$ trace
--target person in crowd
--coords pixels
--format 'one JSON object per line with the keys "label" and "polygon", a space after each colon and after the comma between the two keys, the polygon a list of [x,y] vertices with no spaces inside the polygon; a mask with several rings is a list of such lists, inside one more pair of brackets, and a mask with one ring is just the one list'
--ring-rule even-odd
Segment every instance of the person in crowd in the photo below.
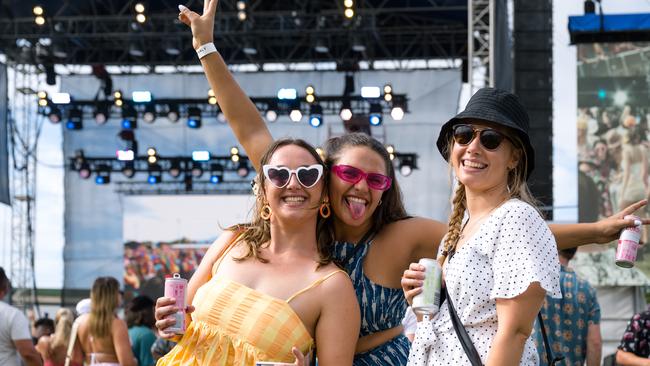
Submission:
{"label": "person in crowd", "polygon": [[155,364],[151,351],[151,347],[157,338],[152,328],[155,326],[154,309],[155,302],[147,296],[140,295],[134,298],[129,301],[126,307],[125,312],[126,321],[128,329],[128,333],[132,350],[138,361],[138,366],[150,366]]}
{"label": "person in crowd", "polygon": [[[33,344],[30,332],[29,323],[26,316],[16,308],[9,305],[3,301],[0,301],[0,365],[7,366],[20,366],[22,361],[27,366],[38,366],[42,365],[42,359]],[[0,266],[0,299],[4,299],[9,292],[10,286],[10,282],[5,273],[3,268]]]}
{"label": "person in crowd", "polygon": [[55,330],[55,321],[48,317],[47,312],[44,317],[37,319],[34,323],[31,330],[33,343],[36,345],[41,337],[51,335]]}
{"label": "person in crowd", "polygon": [[[273,143],[261,159],[264,174],[258,176],[253,222],[233,226],[224,232],[209,249],[188,284],[186,299],[195,307],[188,327],[178,344],[165,356],[156,365],[254,365],[257,361],[306,363],[305,357],[315,346],[319,366],[350,365],[353,359],[355,342],[359,327],[359,311],[350,278],[332,262],[331,252],[333,233],[329,220],[330,212],[323,161],[314,148],[302,140],[284,139]],[[176,322],[170,315],[178,310],[173,299],[162,297],[157,300],[156,325],[163,337],[172,336],[165,329]]]}
{"label": "person in crowd", "polygon": [[[64,366],[67,354],[68,346],[71,336],[71,332],[74,319],[74,315],[72,311],[66,308],[61,308],[56,312],[55,319],[55,331],[50,335],[44,336],[40,338],[36,347],[44,361],[44,366]],[[70,366],[81,366],[83,363],[83,358],[78,347],[71,356]]]}
{"label": "person in crowd", "polygon": [[163,338],[164,337],[159,336],[154,342],[151,347],[152,356],[155,362],[156,362],[165,355],[172,350],[176,343],[171,340]]}
{"label": "person in crowd", "polygon": [[75,309],[76,315],[79,316],[89,313],[91,309],[91,302],[90,298],[86,298],[82,299],[76,304]]}
{"label": "person in crowd", "polygon": [[120,300],[119,283],[114,277],[99,277],[94,281],[91,291],[91,312],[80,316],[78,320],[79,324],[78,333],[75,346],[79,347],[86,363],[98,363],[104,366],[136,366],[137,362],[133,355],[129,341],[127,326],[125,322],[117,317],[116,313]]}
{"label": "person in crowd", "polygon": [[[528,136],[529,116],[515,95],[494,88],[482,88],[472,96],[465,110],[443,125],[437,141],[438,150],[449,163],[457,180],[449,226],[443,245],[440,249],[438,259],[443,268],[446,290],[446,299],[431,321],[425,320],[419,324],[409,358],[409,366],[455,364],[467,364],[472,357],[464,350],[452,322],[450,302],[476,351],[482,365],[535,365],[539,363],[536,347],[529,337],[546,293],[556,298],[561,296],[559,284],[559,266],[555,241],[547,225],[536,208],[526,182],[534,166],[534,151]],[[414,292],[411,286],[403,286],[409,302]],[[420,268],[420,264],[412,263],[411,269]]]}
{"label": "person in crowd", "polygon": [[[383,144],[369,136],[357,133],[330,139],[325,146],[326,166],[330,176],[329,195],[333,213],[335,238],[334,256],[351,276],[361,309],[362,321],[354,364],[359,366],[370,365],[406,365],[410,343],[404,335],[401,321],[408,306],[400,289],[400,277],[409,264],[421,258],[434,256],[447,229],[445,223],[420,217],[411,217],[406,214],[392,162]],[[203,55],[200,60],[207,78],[222,110],[235,135],[246,151],[256,170],[260,172],[260,159],[266,148],[273,142],[273,138],[255,106],[235,81],[218,51]],[[561,249],[589,243],[605,243],[615,239],[622,228],[633,224],[632,220],[623,220],[624,215],[644,205],[644,200],[598,223],[578,225],[558,225],[551,228]],[[182,6],[179,19],[192,29],[194,50],[212,43],[217,1],[205,1],[202,16]]]}
{"label": "person in crowd", "polygon": [[[547,296],[541,311],[548,339],[554,356],[564,356],[563,365],[577,365],[600,366],[602,350],[602,340],[600,326],[600,309],[595,290],[588,282],[578,277],[574,271],[568,266],[569,262],[574,256],[577,250],[573,248],[559,251],[560,271],[560,287],[562,294],[562,299],[557,299]],[[548,365],[546,352],[538,322],[535,327],[535,341],[540,360],[540,365]]]}
{"label": "person in crowd", "polygon": [[623,335],[616,354],[616,364],[622,366],[637,366],[648,365],[650,362],[650,307],[644,311],[633,315],[628,324]]}

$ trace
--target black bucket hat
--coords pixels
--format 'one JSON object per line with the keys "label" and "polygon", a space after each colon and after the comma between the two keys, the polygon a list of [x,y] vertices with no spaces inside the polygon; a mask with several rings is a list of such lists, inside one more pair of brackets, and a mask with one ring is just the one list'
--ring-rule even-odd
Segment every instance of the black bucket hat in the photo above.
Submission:
{"label": "black bucket hat", "polygon": [[473,119],[487,121],[508,128],[518,136],[524,145],[526,151],[527,165],[526,178],[529,177],[534,168],[534,150],[530,142],[528,133],[529,127],[529,117],[527,112],[516,95],[506,91],[493,88],[481,88],[470,99],[465,109],[447,122],[442,127],[436,143],[439,151],[445,160],[449,159],[448,145],[453,131],[453,126],[467,122],[466,119]]}

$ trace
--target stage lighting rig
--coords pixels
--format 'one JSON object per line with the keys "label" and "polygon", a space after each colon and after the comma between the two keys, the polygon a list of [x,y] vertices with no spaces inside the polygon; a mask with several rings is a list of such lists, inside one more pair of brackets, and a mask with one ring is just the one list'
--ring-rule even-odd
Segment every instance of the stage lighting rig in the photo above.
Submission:
{"label": "stage lighting rig", "polygon": [[68,111],[68,118],[66,124],[66,128],[69,130],[79,130],[83,128],[82,113],[83,112],[79,109],[77,108],[73,108]]}
{"label": "stage lighting rig", "polygon": [[202,114],[201,110],[197,107],[189,107],[188,110],[187,125],[189,128],[196,129],[200,128],[202,124]]}
{"label": "stage lighting rig", "polygon": [[382,106],[378,103],[372,103],[370,106],[369,117],[369,121],[370,125],[375,126],[377,126],[381,124],[383,119],[382,110]]}
{"label": "stage lighting rig", "polygon": [[132,130],[137,128],[137,112],[134,107],[130,104],[127,103],[122,106],[122,118],[121,125],[123,129]]}

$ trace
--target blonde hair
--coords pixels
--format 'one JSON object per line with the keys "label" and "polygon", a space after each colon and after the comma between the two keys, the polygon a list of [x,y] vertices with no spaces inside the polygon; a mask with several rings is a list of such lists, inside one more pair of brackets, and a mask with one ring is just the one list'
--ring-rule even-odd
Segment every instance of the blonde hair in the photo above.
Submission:
{"label": "blonde hair", "polygon": [[[528,162],[526,150],[522,141],[516,134],[505,133],[515,150],[520,152],[519,160],[516,166],[512,169],[508,171],[507,185],[508,189],[508,199],[516,198],[531,205],[537,209],[537,202],[530,191],[527,184],[526,177],[528,169]],[[449,217],[449,221],[448,230],[444,240],[442,255],[439,258],[439,264],[442,266],[449,253],[455,252],[462,230],[462,221],[467,207],[465,185],[458,181],[457,187],[452,199],[452,210]],[[453,147],[454,141],[450,135],[447,151],[451,152]],[[451,154],[449,160],[450,168],[452,163]]]}
{"label": "blonde hair", "polygon": [[52,337],[51,348],[54,349],[62,346],[67,348],[70,338],[72,325],[74,320],[74,315],[71,310],[66,308],[62,308],[57,311],[55,317],[55,331]]}
{"label": "blonde hair", "polygon": [[111,328],[112,322],[115,316],[114,312],[118,305],[118,299],[119,283],[114,277],[98,277],[94,283],[91,292],[91,309],[88,321],[90,334],[98,338],[107,337],[111,335]]}

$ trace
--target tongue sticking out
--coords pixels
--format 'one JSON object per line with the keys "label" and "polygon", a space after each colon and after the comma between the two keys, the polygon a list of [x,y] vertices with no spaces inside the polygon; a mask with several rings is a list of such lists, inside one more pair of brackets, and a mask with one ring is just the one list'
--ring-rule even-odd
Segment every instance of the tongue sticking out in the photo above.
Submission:
{"label": "tongue sticking out", "polygon": [[354,220],[361,218],[364,214],[366,209],[366,205],[363,203],[355,202],[348,200],[347,200],[351,213],[352,216]]}

